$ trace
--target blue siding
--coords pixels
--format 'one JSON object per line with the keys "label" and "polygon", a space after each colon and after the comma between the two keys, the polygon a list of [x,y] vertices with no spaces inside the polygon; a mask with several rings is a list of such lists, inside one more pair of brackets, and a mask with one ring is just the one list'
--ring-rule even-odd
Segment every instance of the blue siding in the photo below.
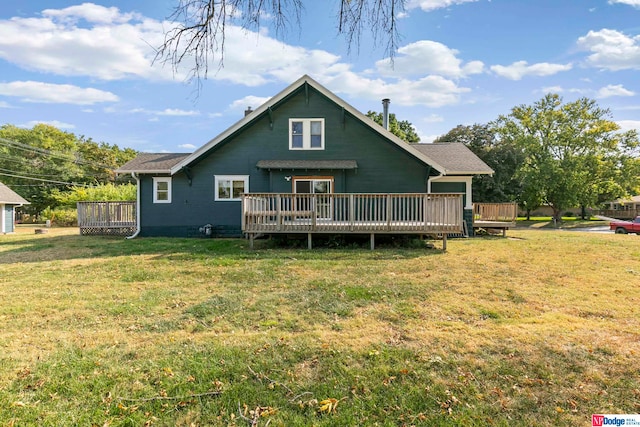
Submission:
{"label": "blue siding", "polygon": [[3,218],[4,216],[4,226],[3,228],[5,233],[10,233],[14,232],[14,221],[13,223],[14,215],[14,206],[12,205],[3,205],[3,209],[4,213]]}
{"label": "blue siding", "polygon": [[[280,104],[273,107],[271,117],[265,113],[215,147],[190,167],[191,183],[183,171],[173,176],[172,183],[172,204],[153,204],[153,185],[151,176],[141,177],[141,235],[198,236],[198,227],[212,223],[215,233],[225,235],[239,235],[241,228],[241,201],[214,201],[214,175],[249,175],[249,192],[292,192],[292,182],[284,178],[288,176],[332,176],[334,180],[334,192],[425,192],[430,168],[370,128],[315,90],[309,87],[307,100],[304,90],[298,90]],[[289,151],[289,118],[325,118],[325,150]],[[259,160],[355,160],[358,165],[357,170],[263,170],[255,167]]]}

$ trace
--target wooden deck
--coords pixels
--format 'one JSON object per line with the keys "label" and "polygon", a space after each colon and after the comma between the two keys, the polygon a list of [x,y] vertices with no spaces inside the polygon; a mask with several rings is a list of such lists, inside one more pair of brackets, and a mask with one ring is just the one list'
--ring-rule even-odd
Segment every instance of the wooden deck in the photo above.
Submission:
{"label": "wooden deck", "polygon": [[478,203],[473,205],[474,211],[473,228],[477,229],[481,228],[486,229],[497,229],[502,230],[503,236],[507,235],[505,230],[516,227],[517,210],[518,211],[516,203]]}
{"label": "wooden deck", "polygon": [[442,235],[445,250],[447,234],[460,234],[464,232],[462,198],[461,194],[386,194],[364,193],[303,194],[280,193],[248,193],[242,197],[242,231],[249,236],[252,248],[254,238],[261,234],[283,234],[306,233],[308,237],[308,247],[311,248],[313,234],[325,233],[338,234],[370,234],[372,250],[375,234],[397,234]]}
{"label": "wooden deck", "polygon": [[132,235],[136,229],[136,202],[122,201],[116,201],[112,202],[77,202],[78,222],[81,235]]}

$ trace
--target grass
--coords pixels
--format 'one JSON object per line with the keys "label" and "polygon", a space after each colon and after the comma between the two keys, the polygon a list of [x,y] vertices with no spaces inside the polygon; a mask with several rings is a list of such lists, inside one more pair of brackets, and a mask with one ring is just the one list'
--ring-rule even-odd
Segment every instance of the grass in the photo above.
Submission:
{"label": "grass", "polygon": [[531,217],[527,219],[524,217],[518,217],[516,223],[518,228],[526,228],[565,229],[574,229],[607,226],[609,225],[609,221],[602,220],[594,217],[584,220],[579,217],[562,217],[561,222],[555,226],[551,217]]}
{"label": "grass", "polygon": [[252,252],[242,240],[80,237],[75,229],[53,229],[44,236],[25,228],[15,235],[0,236],[0,406],[1,424],[20,426],[95,425],[102,426],[179,425],[248,426],[254,418],[259,426],[312,426],[359,425],[383,426],[588,425],[592,413],[637,413],[640,409],[640,308],[640,240],[639,236],[517,229],[506,238],[489,237],[450,240],[447,253],[423,248],[297,250],[274,248],[264,241]]}

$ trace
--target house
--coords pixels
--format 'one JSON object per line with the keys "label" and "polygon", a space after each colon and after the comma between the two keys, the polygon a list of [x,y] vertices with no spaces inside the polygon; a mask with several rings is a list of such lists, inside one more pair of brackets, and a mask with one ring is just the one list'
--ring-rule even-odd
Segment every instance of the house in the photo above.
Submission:
{"label": "house", "polygon": [[15,208],[30,203],[16,193],[4,184],[0,182],[0,234],[14,233],[15,229]]}
{"label": "house", "polygon": [[[135,236],[195,236],[204,234],[218,236],[237,236],[243,234],[247,210],[242,201],[245,194],[282,194],[278,207],[274,208],[279,220],[302,220],[301,199],[297,202],[286,195],[311,195],[317,199],[305,203],[318,203],[317,210],[303,209],[312,221],[333,216],[338,207],[338,201],[329,196],[340,194],[395,194],[458,193],[462,195],[459,222],[466,221],[466,229],[472,231],[473,216],[471,182],[474,175],[493,173],[491,169],[462,143],[426,144],[408,144],[364,115],[306,74],[252,112],[248,110],[243,118],[194,152],[174,154],[143,153],[117,170],[118,174],[131,174],[138,183],[138,228]],[[283,211],[297,209],[285,218]],[[272,214],[262,220],[275,220]],[[424,208],[420,205],[416,210],[422,213]],[[286,210],[283,199],[289,200]]]}

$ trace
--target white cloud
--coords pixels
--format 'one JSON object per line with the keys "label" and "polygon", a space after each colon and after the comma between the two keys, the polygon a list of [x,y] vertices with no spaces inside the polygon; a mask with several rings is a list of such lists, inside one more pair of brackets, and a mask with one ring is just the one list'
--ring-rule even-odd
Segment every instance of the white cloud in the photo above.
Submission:
{"label": "white cloud", "polygon": [[229,107],[229,110],[244,110],[249,107],[251,107],[253,111],[271,98],[268,97],[259,97],[250,95],[232,102]]}
{"label": "white cloud", "polygon": [[177,146],[180,148],[192,150],[195,150],[197,147],[195,145],[191,144],[182,144]]}
{"label": "white cloud", "polygon": [[12,106],[8,103],[4,101],[0,101],[0,108],[16,108]]}
{"label": "white cloud", "polygon": [[27,128],[32,128],[38,124],[45,124],[53,126],[59,129],[73,129],[77,126],[67,123],[56,120],[46,121],[34,120],[17,126]]}
{"label": "white cloud", "polygon": [[620,83],[619,85],[609,85],[600,89],[597,94],[597,98],[605,98],[615,96],[634,96],[635,94],[634,92],[627,89],[623,87]]}
{"label": "white cloud", "polygon": [[401,76],[433,74],[451,77],[463,77],[469,74],[477,74],[483,72],[484,68],[484,64],[480,61],[472,61],[462,66],[462,60],[457,57],[458,51],[450,48],[441,43],[428,40],[421,40],[399,48],[393,62],[388,58],[376,62],[376,68],[382,75],[389,76]]}
{"label": "white cloud", "polygon": [[160,111],[154,113],[161,116],[196,116],[201,115],[199,111],[192,110],[170,109],[169,108],[164,110]]}
{"label": "white cloud", "polygon": [[119,98],[113,93],[92,88],[82,88],[77,86],[65,84],[53,84],[41,82],[29,81],[15,81],[8,83],[0,83],[0,95],[19,97],[23,101],[27,102],[50,103],[63,103],[81,105],[89,105],[102,102],[117,102]]}
{"label": "white cloud", "polygon": [[58,10],[46,9],[39,18],[15,18],[0,20],[0,58],[26,69],[68,76],[89,76],[104,80],[113,80],[132,77],[138,77],[154,79],[169,79],[173,78],[171,70],[151,65],[154,55],[153,47],[159,46],[163,39],[163,23],[149,19],[142,19],[137,14],[121,13],[116,7],[108,8],[90,3],[84,3],[80,5]]}
{"label": "white cloud", "polygon": [[422,121],[425,123],[436,123],[443,122],[444,120],[444,118],[440,115],[436,114],[432,114],[428,116],[423,118]]}
{"label": "white cloud", "polygon": [[608,3],[611,4],[616,4],[616,3],[620,4],[624,4],[632,6],[636,8],[640,8],[640,0],[609,0]]}
{"label": "white cloud", "polygon": [[[451,105],[460,101],[460,95],[471,90],[457,84],[454,79],[485,71],[481,61],[462,62],[457,51],[435,42],[414,43],[401,48],[397,60],[403,64],[420,67],[420,74],[409,76],[398,71],[380,79],[368,79],[365,73],[354,73],[349,64],[341,61],[340,56],[321,50],[288,45],[270,37],[265,29],[257,33],[229,25],[225,29],[224,67],[218,69],[215,63],[211,63],[208,79],[252,87],[274,82],[290,84],[304,74],[309,74],[324,84],[350,98],[361,97],[366,100],[378,100],[382,97],[392,97],[397,105],[415,105],[434,106]],[[86,76],[94,79],[111,80],[138,78],[149,80],[173,79],[172,69],[151,65],[154,54],[152,47],[161,45],[163,38],[163,28],[169,28],[172,24],[143,17],[133,13],[125,13],[114,7],[106,7],[90,3],[61,9],[47,9],[37,18],[14,17],[8,20],[0,20],[0,58],[26,69],[67,76]],[[197,113],[168,109],[163,111],[151,111],[139,110],[134,112],[158,115],[193,115]],[[264,98],[244,98],[242,108],[258,106]],[[446,1],[436,3],[443,7],[459,2]],[[176,77],[183,78],[187,74],[182,72]]]}
{"label": "white cloud", "polygon": [[425,11],[429,11],[444,8],[450,7],[451,6],[465,3],[479,1],[477,0],[411,0],[407,3],[406,8],[409,9],[419,8]]}
{"label": "white cloud", "polygon": [[404,106],[414,106],[419,105],[431,107],[439,107],[458,103],[462,94],[469,92],[470,88],[460,87],[455,82],[440,76],[428,76],[415,80],[400,79],[394,82],[388,82],[381,79],[369,79],[352,72],[348,72],[331,77],[326,77],[323,83],[333,91],[340,93],[346,93],[351,97],[378,101],[384,98],[390,98],[393,103]]}
{"label": "white cloud", "polygon": [[616,30],[604,29],[598,31],[590,31],[584,36],[579,38],[576,45],[581,49],[586,51],[593,52],[586,58],[586,64],[597,68],[615,71],[627,69],[640,69],[640,36],[632,37],[626,35]]}
{"label": "white cloud", "polygon": [[529,65],[526,61],[518,61],[508,66],[496,65],[489,67],[493,72],[502,77],[512,80],[520,80],[526,76],[547,76],[555,74],[559,72],[571,70],[573,64],[566,64],[538,63]]}
{"label": "white cloud", "polygon": [[621,127],[620,131],[625,132],[631,130],[636,130],[640,131],[640,120],[620,120],[615,122]]}
{"label": "white cloud", "polygon": [[42,11],[42,15],[46,17],[56,18],[61,21],[75,24],[81,19],[86,20],[87,22],[108,24],[117,23],[123,23],[135,19],[141,19],[140,15],[133,13],[121,13],[117,7],[109,7],[109,8],[91,3],[82,3],[84,4],[69,7],[62,9],[47,9]]}
{"label": "white cloud", "polygon": [[[139,114],[144,114],[156,116],[178,116],[182,117],[187,116],[199,116],[201,113],[195,110],[187,110],[175,109],[167,108],[163,110],[151,110],[143,108],[137,108],[129,110],[128,109],[128,113]],[[118,112],[116,110],[108,111],[112,113]]]}

